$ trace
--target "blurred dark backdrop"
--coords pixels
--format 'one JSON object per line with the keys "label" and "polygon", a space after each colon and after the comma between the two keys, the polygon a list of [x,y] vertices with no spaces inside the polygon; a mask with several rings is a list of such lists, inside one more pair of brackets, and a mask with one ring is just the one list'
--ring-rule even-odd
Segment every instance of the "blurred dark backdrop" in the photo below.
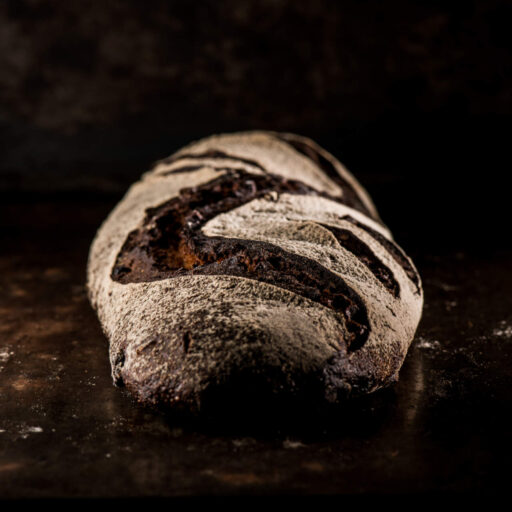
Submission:
{"label": "blurred dark backdrop", "polygon": [[[287,130],[312,137],[340,158],[371,192],[382,215],[405,247],[442,244],[457,249],[471,247],[484,251],[509,245],[510,193],[505,185],[510,169],[510,139],[512,72],[510,28],[512,5],[509,1],[325,1],[263,0],[97,1],[1,0],[0,5],[0,190],[2,205],[71,200],[83,209],[82,198],[102,198],[110,209],[126,189],[154,160],[164,157],[188,141],[215,132],[254,129]],[[22,211],[13,207],[6,210],[11,217]],[[0,225],[13,226],[6,215]]]}

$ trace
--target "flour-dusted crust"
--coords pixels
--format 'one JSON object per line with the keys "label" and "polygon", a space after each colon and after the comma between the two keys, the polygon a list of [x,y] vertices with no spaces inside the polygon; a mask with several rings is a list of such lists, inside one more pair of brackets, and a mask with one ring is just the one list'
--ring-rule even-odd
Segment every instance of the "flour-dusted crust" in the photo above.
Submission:
{"label": "flour-dusted crust", "polygon": [[141,402],[198,410],[210,397],[223,398],[217,390],[235,389],[238,396],[308,397],[314,400],[334,402],[354,394],[369,393],[395,381],[422,314],[423,294],[420,279],[411,261],[395,243],[365,190],[335,158],[306,137],[272,132],[248,132],[213,136],[191,144],[157,164],[134,185],[101,226],[90,250],[88,269],[88,294],[110,343],[110,357],[115,383],[126,386]]}

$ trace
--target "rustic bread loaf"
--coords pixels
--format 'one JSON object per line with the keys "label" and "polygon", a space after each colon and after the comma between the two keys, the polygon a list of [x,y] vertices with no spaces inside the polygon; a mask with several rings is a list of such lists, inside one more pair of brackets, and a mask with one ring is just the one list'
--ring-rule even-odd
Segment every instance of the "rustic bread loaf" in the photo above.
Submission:
{"label": "rustic bread loaf", "polygon": [[307,138],[285,133],[249,132],[213,136],[191,144],[158,164],[135,183],[99,229],[88,258],[88,294],[110,343],[110,358],[115,384],[123,385],[142,402],[199,410],[207,399],[268,396],[336,402],[348,396],[369,393],[396,380],[421,315],[423,300],[421,282],[413,263],[393,241],[365,190],[334,157]]}

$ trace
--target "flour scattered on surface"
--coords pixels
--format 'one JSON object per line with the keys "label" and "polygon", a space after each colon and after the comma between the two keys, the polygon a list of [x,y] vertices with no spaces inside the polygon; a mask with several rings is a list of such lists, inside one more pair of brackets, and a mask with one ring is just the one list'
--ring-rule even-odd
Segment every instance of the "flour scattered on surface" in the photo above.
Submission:
{"label": "flour scattered on surface", "polygon": [[0,373],[3,369],[3,365],[8,362],[8,360],[15,354],[7,348],[3,347],[1,348],[0,349]]}
{"label": "flour scattered on surface", "polygon": [[295,441],[287,439],[283,441],[283,448],[288,449],[294,449],[301,448],[305,446],[302,442],[298,441]]}
{"label": "flour scattered on surface", "polygon": [[427,280],[426,282],[431,285],[433,285],[443,290],[443,291],[450,292],[454,291],[458,289],[458,286],[447,283],[442,282],[438,280]]}
{"label": "flour scattered on surface", "polygon": [[4,363],[8,361],[9,359],[14,353],[7,348],[0,348],[0,363]]}
{"label": "flour scattered on surface", "polygon": [[512,325],[507,323],[506,321],[501,321],[498,327],[494,329],[492,334],[495,336],[503,338],[510,339],[512,338]]}
{"label": "flour scattered on surface", "polygon": [[458,305],[457,301],[446,301],[445,303],[445,307],[447,311],[450,311]]}
{"label": "flour scattered on surface", "polygon": [[43,431],[42,427],[36,426],[30,426],[24,425],[20,427],[19,433],[23,439],[27,439],[30,434],[42,433]]}
{"label": "flour scattered on surface", "polygon": [[242,438],[240,439],[233,439],[232,441],[233,445],[237,448],[244,448],[256,444],[256,441],[252,438]]}
{"label": "flour scattered on surface", "polygon": [[416,346],[421,349],[428,349],[433,350],[441,348],[441,344],[439,341],[435,340],[429,340],[425,338],[419,336]]}
{"label": "flour scattered on surface", "polygon": [[43,432],[43,429],[41,427],[35,426],[33,427],[27,427],[27,432],[32,433],[39,433]]}

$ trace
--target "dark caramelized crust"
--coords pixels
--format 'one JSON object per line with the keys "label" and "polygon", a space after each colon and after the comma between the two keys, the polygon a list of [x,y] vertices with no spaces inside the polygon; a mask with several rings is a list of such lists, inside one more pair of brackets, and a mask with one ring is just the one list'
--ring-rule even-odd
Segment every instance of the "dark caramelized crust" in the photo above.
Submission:
{"label": "dark caramelized crust", "polygon": [[363,213],[374,220],[380,223],[380,219],[371,212],[362,201],[354,188],[346,179],[341,176],[331,161],[302,139],[291,134],[280,134],[275,137],[291,146],[298,152],[312,161],[333,181],[342,189],[346,204]]}
{"label": "dark caramelized crust", "polygon": [[[183,153],[176,156],[172,156],[164,160],[163,159],[163,163],[170,164],[180,160],[189,159],[195,159],[199,160],[208,159],[218,159],[231,160],[235,162],[241,162],[250,165],[259,169],[264,172],[267,172],[259,163],[253,160],[238,156],[234,155],[231,155],[219,150],[212,149],[201,153]],[[174,171],[170,171],[171,174]]]}
{"label": "dark caramelized crust", "polygon": [[202,168],[204,168],[204,164],[199,164],[201,165],[184,165],[174,168],[171,170],[161,173],[162,176],[167,176],[173,174],[177,174],[191,172],[196,171]]}
{"label": "dark caramelized crust", "polygon": [[[364,345],[370,331],[366,308],[361,298],[343,279],[314,260],[288,252],[273,244],[251,240],[206,236],[201,229],[208,220],[271,192],[307,195],[312,194],[323,195],[303,183],[268,174],[256,175],[240,170],[231,170],[225,174],[203,185],[182,190],[179,196],[155,208],[148,209],[142,226],[129,234],[117,258],[111,275],[112,279],[123,284],[172,278],[185,275],[232,275],[260,281],[280,287],[319,303],[340,313],[344,316],[349,338],[345,340],[349,349],[354,350]],[[340,230],[338,234],[340,243],[359,256],[390,290],[397,293],[391,271],[386,272],[384,265],[379,263],[365,244],[357,243]]]}
{"label": "dark caramelized crust", "polygon": [[[359,196],[351,184],[340,175],[332,163],[312,147],[291,135],[285,134],[275,137],[290,145],[297,151],[311,160],[331,179],[343,190],[343,197],[338,197],[316,191],[315,193],[349,206],[361,212],[380,223],[380,219],[370,212],[361,200]],[[183,160],[200,160],[208,159],[212,160],[219,159],[242,163],[252,166],[267,174],[271,174],[257,161],[230,154],[216,149],[212,149],[201,153],[185,153],[165,159],[162,163],[171,164]],[[237,169],[236,167],[223,165],[219,166],[209,164],[203,161],[199,164],[186,164],[161,173],[162,177],[174,174],[196,171],[207,166],[217,171],[234,170],[244,172],[244,169]]]}

